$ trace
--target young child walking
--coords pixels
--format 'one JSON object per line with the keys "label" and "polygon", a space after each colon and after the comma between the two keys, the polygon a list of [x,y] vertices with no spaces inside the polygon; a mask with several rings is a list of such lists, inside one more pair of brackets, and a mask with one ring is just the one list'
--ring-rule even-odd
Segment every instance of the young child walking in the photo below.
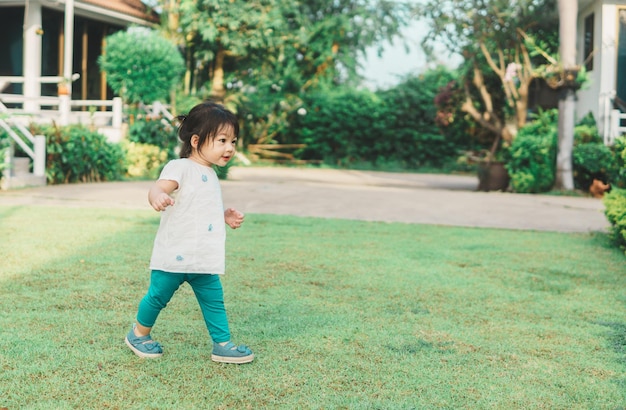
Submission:
{"label": "young child walking", "polygon": [[179,117],[182,122],[178,131],[182,146],[179,159],[169,161],[148,193],[149,204],[157,211],[162,211],[160,225],[155,239],[150,265],[151,274],[149,289],[139,304],[136,322],[125,338],[125,342],[136,355],[145,358],[154,358],[162,356],[163,350],[160,344],[152,339],[150,333],[160,312],[168,303],[181,284],[185,281],[191,286],[199,304],[213,344],[211,360],[224,363],[247,363],[254,360],[254,353],[245,345],[237,346],[231,340],[220,277],[225,271],[225,252],[226,224],[235,230],[243,224],[244,214],[232,208],[224,210],[219,182],[212,165],[224,166],[234,157],[239,129],[237,117],[219,104],[207,102],[195,106],[188,115]]}

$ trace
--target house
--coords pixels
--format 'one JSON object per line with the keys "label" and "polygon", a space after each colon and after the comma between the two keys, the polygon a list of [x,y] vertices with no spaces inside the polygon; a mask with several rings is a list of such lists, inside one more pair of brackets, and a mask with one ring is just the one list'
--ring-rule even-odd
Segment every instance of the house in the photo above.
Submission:
{"label": "house", "polygon": [[610,144],[614,138],[622,134],[626,134],[626,0],[578,0],[577,38],[577,53],[580,64],[584,64],[590,80],[588,85],[577,92],[577,118],[581,118],[591,112],[596,120],[600,134],[604,136],[605,143]]}
{"label": "house", "polygon": [[131,25],[151,26],[159,22],[158,16],[152,12],[139,0],[0,0],[0,101],[0,132],[6,132],[14,143],[21,147],[27,158],[15,158],[13,144],[2,160],[4,169],[0,182],[0,190],[31,185],[45,185],[45,136],[32,136],[25,125],[29,122],[54,121],[62,126],[71,123],[89,123],[112,140],[119,139],[123,133],[122,122],[122,103],[120,97],[112,98],[113,94],[107,85],[105,74],[100,72],[97,60],[102,53],[105,37]]}
{"label": "house", "polygon": [[[105,74],[100,72],[97,60],[102,53],[104,37],[132,25],[151,25],[159,22],[158,16],[152,12],[139,0],[0,0],[0,96],[0,101],[7,107],[21,109],[24,113],[39,114],[42,107],[59,106],[58,95],[70,91],[69,100],[108,100],[114,95],[107,86]],[[66,36],[69,31],[72,35]]]}

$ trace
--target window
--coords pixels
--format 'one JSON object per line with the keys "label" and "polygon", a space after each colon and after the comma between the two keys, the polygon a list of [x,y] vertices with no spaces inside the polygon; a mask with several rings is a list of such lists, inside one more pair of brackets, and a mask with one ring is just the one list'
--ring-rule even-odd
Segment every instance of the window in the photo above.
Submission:
{"label": "window", "polygon": [[587,71],[593,71],[593,55],[592,55],[594,48],[594,15],[593,13],[585,18],[584,23],[584,53],[583,58],[586,62],[585,67]]}

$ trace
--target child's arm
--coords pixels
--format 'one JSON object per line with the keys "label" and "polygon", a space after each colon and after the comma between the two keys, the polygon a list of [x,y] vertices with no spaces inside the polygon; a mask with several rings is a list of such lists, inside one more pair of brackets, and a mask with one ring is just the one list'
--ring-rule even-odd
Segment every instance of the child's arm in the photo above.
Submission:
{"label": "child's arm", "polygon": [[233,208],[229,208],[225,210],[224,215],[226,224],[229,225],[232,229],[236,229],[240,227],[243,222],[244,218],[244,214],[238,211]]}
{"label": "child's arm", "polygon": [[169,195],[178,188],[178,183],[173,180],[161,180],[156,181],[149,191],[148,195],[148,199],[151,206],[157,211],[163,211],[169,206],[174,205],[174,199]]}

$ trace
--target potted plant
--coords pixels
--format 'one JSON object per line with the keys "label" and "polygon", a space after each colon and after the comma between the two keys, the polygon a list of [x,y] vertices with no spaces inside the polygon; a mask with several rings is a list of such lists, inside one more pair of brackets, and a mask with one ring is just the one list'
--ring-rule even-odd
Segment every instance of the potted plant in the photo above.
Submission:
{"label": "potted plant", "polygon": [[459,157],[458,162],[463,164],[472,165],[476,167],[478,182],[477,190],[482,191],[503,191],[507,190],[509,186],[510,178],[503,155],[503,151],[494,152],[484,149],[482,150],[471,150],[464,153]]}
{"label": "potted plant", "polygon": [[70,89],[69,85],[72,81],[71,79],[67,78],[63,78],[58,82],[57,86],[57,90],[58,96],[62,96],[69,95],[70,91]]}

